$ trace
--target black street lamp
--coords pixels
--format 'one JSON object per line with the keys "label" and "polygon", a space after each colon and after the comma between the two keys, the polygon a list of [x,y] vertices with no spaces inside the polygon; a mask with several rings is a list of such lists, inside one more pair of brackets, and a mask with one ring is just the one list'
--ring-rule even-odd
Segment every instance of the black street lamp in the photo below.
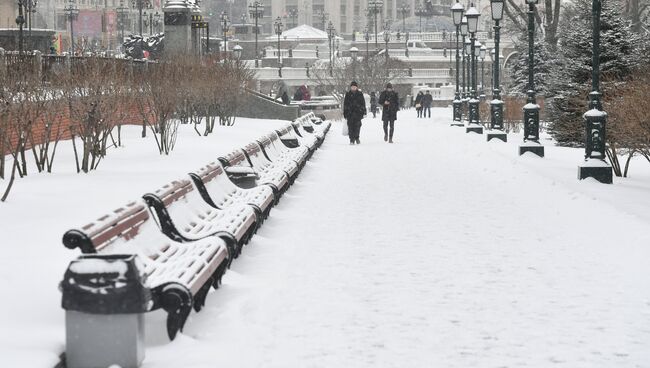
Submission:
{"label": "black street lamp", "polygon": [[456,29],[456,68],[455,97],[453,103],[453,126],[463,126],[462,121],[462,104],[459,87],[460,81],[460,52],[459,48],[460,26],[463,18],[464,8],[462,4],[458,1],[451,7],[452,19]]}
{"label": "black street lamp", "polygon": [[383,9],[383,0],[369,0],[368,5],[370,14],[374,15],[374,22],[375,46],[375,50],[378,50],[378,23],[377,19],[378,15]]}
{"label": "black street lamp", "polygon": [[138,9],[139,17],[139,21],[138,25],[139,29],[139,34],[142,38],[143,36],[143,9],[151,9],[152,5],[150,0],[132,0],[132,7]]}
{"label": "black street lamp", "polygon": [[407,31],[405,35],[405,55],[408,59],[409,55],[409,47],[408,45],[410,37],[410,32]]}
{"label": "black street lamp", "polygon": [[19,13],[15,21],[16,23],[19,27],[19,53],[22,54],[24,50],[23,28],[25,23],[25,18],[23,12],[24,3],[23,0],[18,0],[18,5]]}
{"label": "black street lamp", "polygon": [[70,0],[68,4],[64,9],[64,13],[66,17],[70,24],[70,37],[71,41],[70,46],[70,52],[73,57],[74,55],[75,48],[74,45],[74,22],[78,17],[79,13],[79,9],[75,4],[74,0]]}
{"label": "black street lamp", "polygon": [[28,35],[30,43],[30,49],[34,49],[33,48],[34,43],[32,37],[32,32],[33,14],[36,13],[36,8],[38,4],[38,0],[22,0],[23,5],[25,9],[23,11],[27,14],[26,19],[23,19],[27,22],[28,28]]}
{"label": "black street lamp", "polygon": [[124,30],[127,18],[128,18],[128,8],[124,6],[124,0],[120,0],[119,7],[116,8],[117,18],[117,22],[120,33],[120,43],[119,41],[120,46],[123,45],[124,41]]}
{"label": "black street lamp", "polygon": [[507,142],[507,135],[503,130],[503,113],[504,103],[501,99],[500,92],[500,27],[499,23],[503,19],[504,7],[504,0],[491,0],[491,15],[494,22],[494,40],[495,46],[492,52],[494,53],[493,60],[493,73],[492,80],[493,96],[490,103],[491,119],[489,126],[490,130],[487,135],[488,141],[495,138]]}
{"label": "black street lamp", "polygon": [[390,23],[386,20],[384,27],[384,33],[383,35],[385,43],[385,52],[386,64],[388,65],[389,60],[389,56],[388,43],[389,43],[391,38],[390,29]]}
{"label": "black street lamp", "polygon": [[425,13],[425,12],[421,4],[422,3],[419,3],[416,11],[416,15],[418,15],[419,19],[419,33],[422,33],[422,18]]}
{"label": "black street lamp", "polygon": [[331,21],[329,21],[327,29],[328,34],[329,60],[329,74],[331,78],[333,75],[333,68],[332,64],[333,60],[332,56],[333,46],[334,42],[333,41],[334,33],[335,29]]}
{"label": "black street lamp", "polygon": [[329,14],[323,11],[320,11],[315,15],[321,18],[322,30],[325,31],[326,31],[326,23],[329,16]]}
{"label": "black street lamp", "polygon": [[229,27],[230,22],[228,16],[226,12],[222,12],[220,15],[220,21],[223,37],[224,48],[223,50],[226,54],[228,51],[227,38],[227,34]]}
{"label": "black street lamp", "polygon": [[297,27],[297,24],[296,19],[299,13],[297,8],[292,8],[288,10],[288,16],[291,18],[292,22],[292,27]]}
{"label": "black street lamp", "polygon": [[160,19],[161,17],[160,13],[156,10],[155,15],[153,12],[145,13],[145,19],[144,17],[145,26],[149,26],[149,35],[153,35],[154,33],[154,29],[156,29],[156,33],[160,23]]}
{"label": "black street lamp", "polygon": [[255,68],[259,67],[258,40],[259,29],[258,24],[258,20],[263,17],[264,10],[264,6],[257,0],[248,6],[250,16],[255,20],[255,27],[254,31],[255,35]]}
{"label": "black street lamp", "polygon": [[403,25],[402,30],[404,32],[406,32],[405,21],[406,16],[410,14],[410,6],[406,3],[402,3],[401,7],[398,10],[399,12],[402,16],[402,21]]}
{"label": "black street lamp", "polygon": [[578,172],[578,176],[579,180],[591,177],[605,184],[609,184],[613,183],[612,168],[605,160],[606,154],[606,133],[607,113],[602,110],[600,87],[600,28],[601,0],[592,0],[592,35],[593,39],[592,46],[592,91],[589,96],[590,98],[590,110],[583,115],[586,125],[585,160],[583,164],[579,165]]}
{"label": "black street lamp", "polygon": [[467,105],[468,100],[467,89],[467,81],[466,74],[467,70],[466,65],[466,54],[467,56],[466,47],[466,42],[469,42],[466,38],[468,34],[468,28],[467,19],[463,14],[461,21],[459,29],[462,36],[461,50],[462,56],[462,85],[461,100],[463,105],[461,110],[464,112],[468,110]]}
{"label": "black street lamp", "polygon": [[274,24],[275,32],[278,38],[277,44],[278,62],[278,69],[279,77],[282,77],[282,65],[280,47],[280,38],[282,33],[283,27],[283,25],[280,17],[278,16],[275,21]]}
{"label": "black street lamp", "polygon": [[540,107],[536,102],[534,79],[534,51],[535,17],[535,6],[539,0],[526,0],[528,7],[528,41],[529,45],[528,56],[528,79],[527,104],[523,107],[524,133],[524,143],[519,146],[519,154],[521,155],[527,152],[531,152],[541,157],[544,157],[544,146],[539,143],[539,117]]}
{"label": "black street lamp", "polygon": [[366,60],[368,59],[369,55],[369,44],[370,36],[368,27],[366,26],[364,29],[364,37],[366,44]]}
{"label": "black street lamp", "polygon": [[478,53],[479,60],[480,58],[481,60],[481,92],[480,96],[481,98],[485,98],[485,56],[487,53],[487,47],[484,46],[486,45],[481,45],[481,47]]}
{"label": "black street lamp", "polygon": [[471,98],[469,101],[469,122],[466,128],[466,133],[473,132],[483,134],[483,128],[480,124],[479,105],[479,101],[477,98],[477,49],[477,42],[476,33],[478,29],[478,23],[480,14],[472,3],[465,15],[467,19],[468,29],[470,36],[470,44],[469,49],[470,57],[471,85]]}

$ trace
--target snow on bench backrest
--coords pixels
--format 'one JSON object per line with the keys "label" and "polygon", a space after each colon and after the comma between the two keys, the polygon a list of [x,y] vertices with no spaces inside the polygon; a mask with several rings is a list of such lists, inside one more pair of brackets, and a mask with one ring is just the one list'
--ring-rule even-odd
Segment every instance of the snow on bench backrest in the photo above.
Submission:
{"label": "snow on bench backrest", "polygon": [[121,238],[128,241],[138,235],[141,225],[149,220],[149,213],[143,202],[135,201],[115,210],[111,213],[103,216],[95,221],[84,226],[80,230],[75,229],[67,231],[63,237],[63,243],[67,248],[72,249],[79,247],[83,253],[95,253],[102,250],[117,239]]}

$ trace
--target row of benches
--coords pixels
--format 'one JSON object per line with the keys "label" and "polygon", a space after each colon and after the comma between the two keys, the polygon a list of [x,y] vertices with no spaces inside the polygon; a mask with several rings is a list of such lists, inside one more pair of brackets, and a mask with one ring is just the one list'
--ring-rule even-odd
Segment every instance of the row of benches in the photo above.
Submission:
{"label": "row of benches", "polygon": [[[148,290],[146,312],[162,308],[167,312],[167,331],[170,339],[174,339],[178,331],[182,330],[191,310],[200,311],[211,287],[217,289],[224,273],[268,216],[272,208],[295,180],[307,161],[323,141],[331,124],[316,117],[312,113],[304,116],[292,123],[224,156],[195,172],[189,174],[188,178],[175,181],[80,228],[67,231],[63,237],[63,244],[70,249],[79,248],[83,254],[79,261],[105,256],[104,260],[109,262],[112,254],[135,254],[138,258],[145,285]],[[67,289],[83,294],[84,290],[103,286],[111,276],[105,274],[115,267],[84,270],[83,281],[67,275],[61,285],[65,295]],[[110,298],[104,287],[104,297]]]}

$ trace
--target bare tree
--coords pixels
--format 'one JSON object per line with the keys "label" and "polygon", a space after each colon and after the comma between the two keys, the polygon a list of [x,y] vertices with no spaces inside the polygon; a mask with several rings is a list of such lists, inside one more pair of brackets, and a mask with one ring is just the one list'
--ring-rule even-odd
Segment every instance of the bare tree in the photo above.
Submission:
{"label": "bare tree", "polygon": [[[561,8],[561,0],[544,0],[543,3],[536,7],[534,15],[537,27],[537,31],[543,34],[545,43],[553,48],[557,45],[558,39],[558,29],[560,20]],[[505,6],[504,10],[513,27],[517,34],[525,34],[528,20],[527,6],[523,1],[511,0],[506,0]]]}

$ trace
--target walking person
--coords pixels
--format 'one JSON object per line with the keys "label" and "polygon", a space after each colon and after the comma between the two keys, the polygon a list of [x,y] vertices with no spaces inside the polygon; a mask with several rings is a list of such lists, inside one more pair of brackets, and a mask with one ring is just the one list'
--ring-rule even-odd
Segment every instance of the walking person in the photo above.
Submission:
{"label": "walking person", "polygon": [[356,144],[360,144],[359,135],[360,137],[361,120],[367,114],[365,99],[362,92],[358,88],[357,82],[353,81],[350,86],[350,90],[345,94],[344,101],[344,117],[347,121],[348,129],[348,134],[350,142],[350,145]]}
{"label": "walking person", "polygon": [[431,117],[431,109],[433,101],[433,97],[427,89],[426,93],[422,99],[422,107],[423,111],[422,113],[422,117],[426,118],[428,113],[428,117]]}
{"label": "walking person", "polygon": [[424,95],[423,94],[421,90],[417,95],[415,101],[415,106],[417,114],[417,117],[420,118],[422,117],[422,100]]}
{"label": "walking person", "polygon": [[392,88],[392,84],[388,83],[385,90],[380,94],[379,103],[383,108],[382,115],[384,135],[384,141],[388,141],[389,143],[393,143],[394,123],[397,118],[397,112],[399,108],[399,98],[397,93]]}
{"label": "walking person", "polygon": [[373,115],[373,118],[376,118],[377,108],[377,97],[375,92],[374,91],[370,93],[370,109]]}

